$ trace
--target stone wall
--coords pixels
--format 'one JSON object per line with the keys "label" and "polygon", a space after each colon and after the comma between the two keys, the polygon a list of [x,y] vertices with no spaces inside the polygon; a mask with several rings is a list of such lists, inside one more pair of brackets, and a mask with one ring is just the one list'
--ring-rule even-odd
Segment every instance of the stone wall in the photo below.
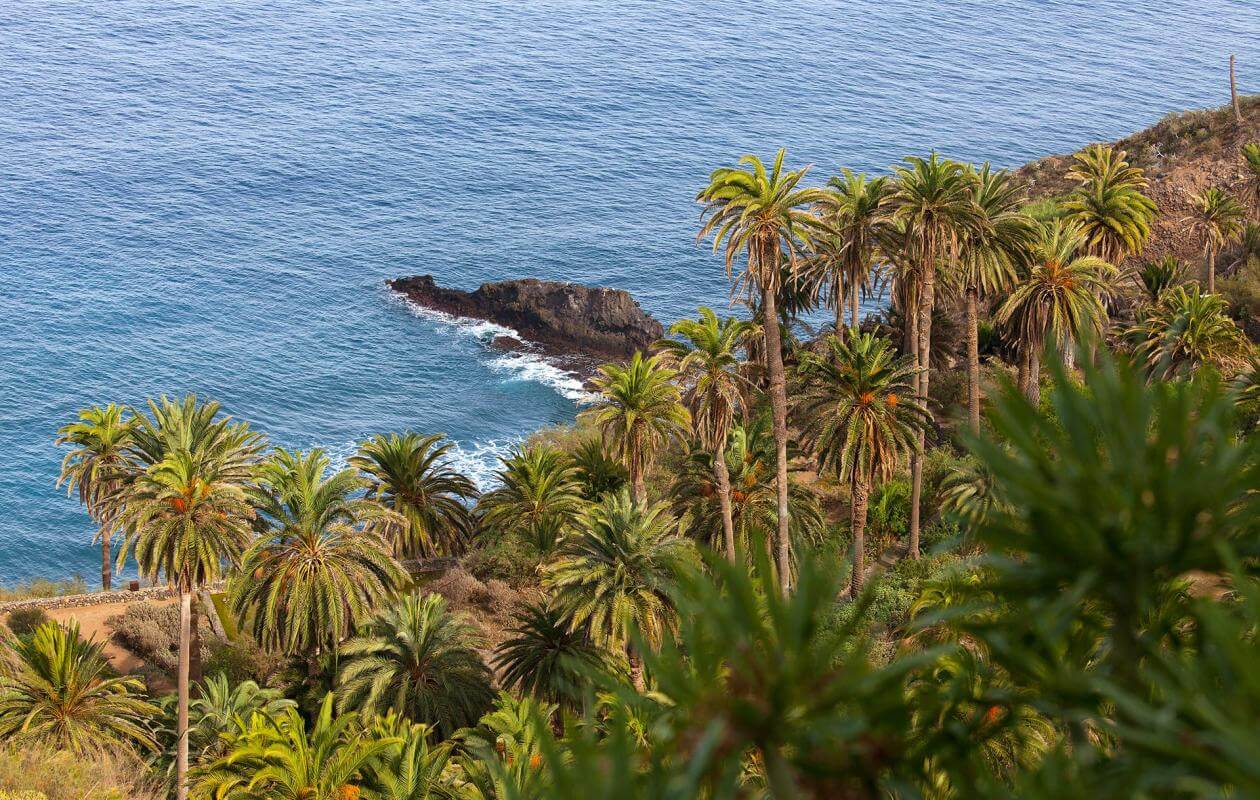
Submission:
{"label": "stone wall", "polygon": [[[154,586],[140,589],[136,591],[125,590],[105,592],[101,591],[81,594],[27,599],[11,601],[0,603],[0,617],[16,609],[37,607],[46,610],[70,608],[165,599],[177,596],[176,590],[167,586]],[[223,587],[221,582],[206,587],[211,591],[218,591]]]}

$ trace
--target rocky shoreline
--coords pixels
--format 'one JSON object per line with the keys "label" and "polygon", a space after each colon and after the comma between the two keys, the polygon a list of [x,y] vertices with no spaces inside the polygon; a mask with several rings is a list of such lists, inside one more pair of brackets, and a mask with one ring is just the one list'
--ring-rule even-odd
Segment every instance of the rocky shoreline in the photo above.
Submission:
{"label": "rocky shoreline", "polygon": [[526,279],[487,283],[470,292],[439,286],[430,274],[385,281],[388,287],[418,306],[454,316],[487,321],[513,329],[522,339],[506,335],[495,337],[491,345],[501,350],[535,352],[557,359],[567,369],[582,372],[598,360],[626,360],[637,350],[645,350],[665,334],[662,324],[642,310],[630,294],[623,290],[586,286],[572,283]]}

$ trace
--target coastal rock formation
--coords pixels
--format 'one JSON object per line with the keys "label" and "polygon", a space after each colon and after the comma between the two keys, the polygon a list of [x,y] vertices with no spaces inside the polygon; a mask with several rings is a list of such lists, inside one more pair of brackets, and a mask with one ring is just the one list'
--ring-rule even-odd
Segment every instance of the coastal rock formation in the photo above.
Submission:
{"label": "coastal rock formation", "polygon": [[[550,354],[583,354],[610,359],[627,359],[637,350],[645,349],[664,335],[662,325],[639,307],[630,294],[622,290],[588,287],[571,283],[526,279],[487,283],[472,292],[440,287],[430,274],[386,281],[389,287],[417,305],[455,316],[485,320],[511,328]],[[513,342],[503,341],[501,345],[511,349]]]}

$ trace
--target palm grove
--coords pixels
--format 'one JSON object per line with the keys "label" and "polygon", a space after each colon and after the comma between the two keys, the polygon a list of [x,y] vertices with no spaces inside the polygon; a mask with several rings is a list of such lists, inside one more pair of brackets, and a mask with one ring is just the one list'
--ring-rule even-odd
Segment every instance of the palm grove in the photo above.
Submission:
{"label": "palm grove", "polygon": [[[447,439],[411,433],[372,436],[341,470],[322,452],[271,448],[264,435],[198,397],[87,409],[61,431],[63,479],[98,525],[104,587],[124,563],[179,590],[179,655],[174,698],[152,698],[138,679],[112,675],[97,644],[51,622],[8,640],[0,678],[0,736],[17,744],[131,752],[155,795],[238,798],[613,797],[1197,797],[1260,794],[1257,594],[1260,362],[1214,287],[1223,262],[1260,270],[1260,145],[1241,148],[1248,195],[1207,188],[1186,224],[1202,244],[1202,264],[1140,260],[1157,213],[1142,171],[1105,145],[1077,154],[1070,194],[1032,204],[1012,174],[932,156],[907,159],[879,178],[847,171],[816,187],[780,153],[716,170],[701,192],[701,238],[713,243],[750,314],[728,319],[704,307],[650,352],[599,370],[596,401],[571,429],[536,437],[503,460],[495,489],[482,494],[451,466]],[[411,568],[433,557],[460,557],[469,568],[514,580],[528,591],[502,641],[489,643]],[[201,673],[194,598],[206,586],[221,590],[238,636],[289,665],[271,684]],[[818,336],[799,335],[798,315],[822,305],[835,321]],[[881,288],[889,310],[859,321],[858,299]]]}

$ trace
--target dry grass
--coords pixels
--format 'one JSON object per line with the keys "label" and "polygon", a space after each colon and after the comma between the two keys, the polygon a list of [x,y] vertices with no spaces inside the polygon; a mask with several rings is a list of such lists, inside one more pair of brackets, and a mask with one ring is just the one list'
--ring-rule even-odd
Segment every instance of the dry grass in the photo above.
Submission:
{"label": "dry grass", "polygon": [[135,754],[125,751],[81,755],[30,745],[22,747],[12,746],[0,748],[0,799],[9,796],[23,800],[153,800],[163,797],[160,792],[144,784],[145,767]]}

